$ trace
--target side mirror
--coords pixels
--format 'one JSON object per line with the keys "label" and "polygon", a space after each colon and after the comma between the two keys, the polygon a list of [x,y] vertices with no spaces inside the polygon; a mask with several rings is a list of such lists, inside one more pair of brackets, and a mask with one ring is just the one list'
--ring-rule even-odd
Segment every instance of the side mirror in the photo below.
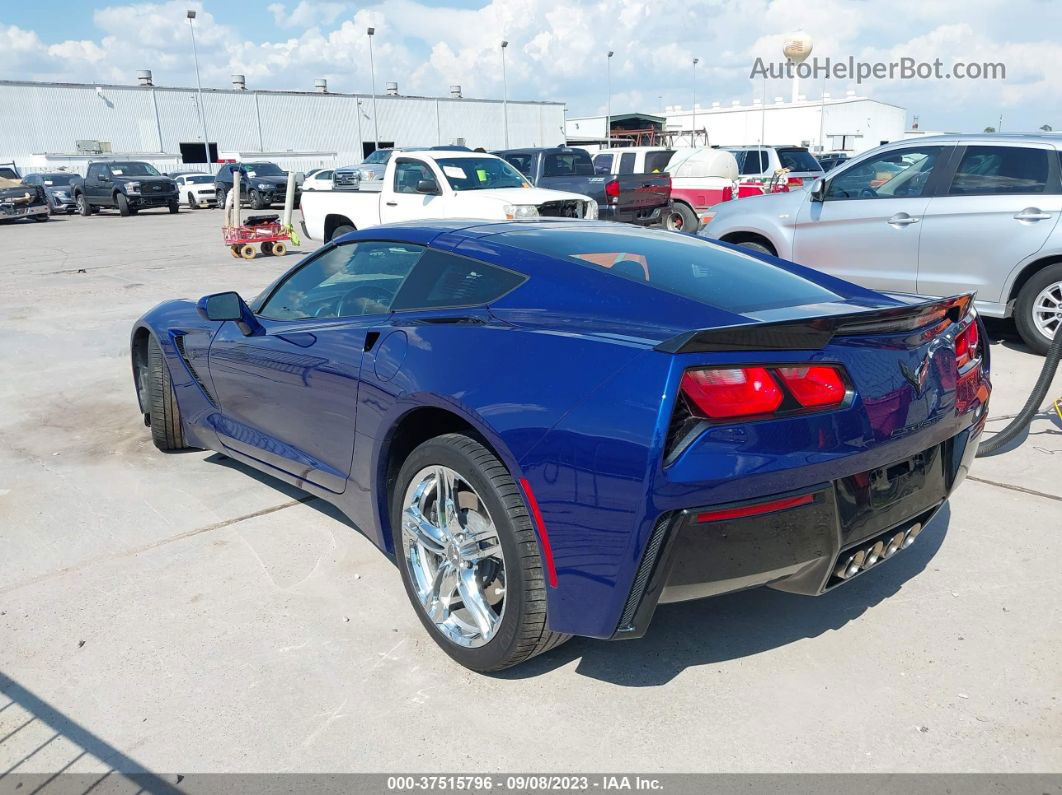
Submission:
{"label": "side mirror", "polygon": [[825,197],[826,189],[826,183],[824,179],[820,178],[814,181],[810,189],[811,200],[815,202],[823,202]]}
{"label": "side mirror", "polygon": [[430,194],[437,194],[439,190],[437,182],[433,179],[422,179],[417,182],[416,189],[417,193]]}
{"label": "side mirror", "polygon": [[231,321],[235,322],[245,336],[250,336],[261,329],[261,325],[248,306],[236,292],[230,291],[206,296],[197,301],[197,312],[206,320],[218,322]]}

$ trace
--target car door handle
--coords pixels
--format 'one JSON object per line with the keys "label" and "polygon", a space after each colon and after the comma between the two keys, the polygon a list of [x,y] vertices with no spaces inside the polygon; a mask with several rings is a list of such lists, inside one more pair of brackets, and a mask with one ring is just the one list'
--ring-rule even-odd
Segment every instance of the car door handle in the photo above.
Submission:
{"label": "car door handle", "polygon": [[919,218],[910,216],[905,213],[898,213],[887,219],[887,223],[896,226],[905,226],[919,222]]}
{"label": "car door handle", "polygon": [[1012,217],[1016,220],[1023,221],[1032,221],[1047,220],[1052,217],[1050,213],[1045,213],[1039,210],[1039,208],[1032,207],[1023,209],[1023,210]]}
{"label": "car door handle", "polygon": [[390,201],[386,202],[386,206],[388,206],[392,207],[397,206],[398,203],[394,201]]}

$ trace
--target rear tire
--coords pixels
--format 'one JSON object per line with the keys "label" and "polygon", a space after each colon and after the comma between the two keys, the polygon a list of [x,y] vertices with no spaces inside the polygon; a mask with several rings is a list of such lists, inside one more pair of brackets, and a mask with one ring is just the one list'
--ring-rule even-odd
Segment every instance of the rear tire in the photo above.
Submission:
{"label": "rear tire", "polygon": [[692,209],[687,205],[683,203],[674,203],[665,220],[665,227],[670,231],[688,233],[692,234],[697,232],[699,227],[699,219]]}
{"label": "rear tire", "polygon": [[276,242],[272,244],[272,248],[271,252],[273,256],[281,257],[285,256],[287,251],[286,246],[283,242]]}
{"label": "rear tire", "polygon": [[1062,301],[1062,263],[1056,263],[1045,268],[1033,276],[1022,288],[1016,302],[1014,312],[1017,329],[1022,339],[1031,350],[1040,355],[1046,355],[1055,335],[1062,331],[1062,303],[1052,305],[1052,301]]}
{"label": "rear tire", "polygon": [[[392,535],[398,565],[408,597],[424,627],[439,646],[458,663],[472,670],[484,672],[503,670],[566,642],[570,636],[548,630],[545,577],[537,537],[522,493],[501,461],[477,440],[461,434],[445,434],[420,444],[404,462],[390,494]],[[497,587],[491,592],[496,601],[489,607],[496,622],[487,641],[474,638],[462,644],[451,638],[422,605],[413,571],[421,557],[422,549],[403,528],[408,490],[434,468],[444,468],[470,488],[453,497],[465,524],[465,532],[481,532],[484,526],[492,528],[483,535],[489,548],[495,537],[502,553],[470,565],[461,562],[453,571],[471,573],[479,599],[487,599],[491,593],[490,586],[501,580],[500,603]],[[463,600],[455,594],[444,607],[449,615],[465,609]],[[485,508],[486,523],[469,521],[471,513],[482,515]],[[430,491],[420,501],[421,508],[434,498]],[[467,494],[479,508],[474,511],[464,499]],[[440,601],[434,602],[432,610],[442,610]]]}
{"label": "rear tire", "polygon": [[351,232],[356,231],[354,226],[347,224],[343,224],[334,228],[330,237],[329,236],[329,241]]}
{"label": "rear tire", "polygon": [[173,451],[187,448],[179,408],[172,385],[168,367],[158,341],[152,335],[148,343],[148,358],[146,369],[148,405],[153,442],[158,449],[164,451]]}
{"label": "rear tire", "polygon": [[117,207],[121,216],[126,217],[131,215],[130,208],[131,210],[127,197],[123,194],[119,192],[116,196],[116,201]]}

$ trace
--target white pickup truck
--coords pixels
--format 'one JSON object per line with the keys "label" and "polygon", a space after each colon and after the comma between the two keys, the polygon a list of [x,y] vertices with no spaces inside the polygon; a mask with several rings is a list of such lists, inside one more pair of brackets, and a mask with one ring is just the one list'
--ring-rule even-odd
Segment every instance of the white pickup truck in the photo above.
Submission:
{"label": "white pickup truck", "polygon": [[407,153],[396,152],[388,161],[380,191],[315,191],[303,193],[301,199],[304,233],[312,240],[325,242],[351,231],[388,223],[435,218],[465,218],[491,220],[522,219],[540,217],[597,218],[597,201],[583,195],[533,187],[520,172],[501,158],[483,153],[452,151],[412,151]]}

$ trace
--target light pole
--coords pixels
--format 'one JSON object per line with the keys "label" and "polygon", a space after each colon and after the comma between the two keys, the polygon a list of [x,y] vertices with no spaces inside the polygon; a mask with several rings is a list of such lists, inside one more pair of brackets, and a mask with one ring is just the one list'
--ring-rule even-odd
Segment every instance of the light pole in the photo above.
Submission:
{"label": "light pole", "polygon": [[614,51],[609,50],[607,54],[607,105],[606,128],[606,148],[611,148],[611,85],[610,66]]}
{"label": "light pole", "polygon": [[198,108],[202,127],[205,155],[205,163],[207,164],[208,172],[212,174],[210,148],[205,120],[205,108],[203,104],[201,83],[198,62],[196,45],[195,41],[193,21],[198,13],[194,10],[187,10],[187,15],[191,37],[197,84]]}
{"label": "light pole", "polygon": [[508,40],[502,40],[500,44],[503,76],[503,113],[504,135],[504,143],[505,149],[509,149],[509,136],[507,110],[507,80],[505,56],[505,51],[508,45]]}
{"label": "light pole", "polygon": [[699,58],[694,57],[692,61],[693,81],[693,95],[692,118],[691,143],[691,147],[696,146],[696,67],[699,62]]}
{"label": "light pole", "polygon": [[372,94],[373,114],[375,137],[375,150],[380,149],[380,140],[378,124],[378,117],[376,99],[375,87],[374,66],[372,42],[375,31],[375,27],[368,27],[367,32],[369,43],[370,65],[371,90]]}

